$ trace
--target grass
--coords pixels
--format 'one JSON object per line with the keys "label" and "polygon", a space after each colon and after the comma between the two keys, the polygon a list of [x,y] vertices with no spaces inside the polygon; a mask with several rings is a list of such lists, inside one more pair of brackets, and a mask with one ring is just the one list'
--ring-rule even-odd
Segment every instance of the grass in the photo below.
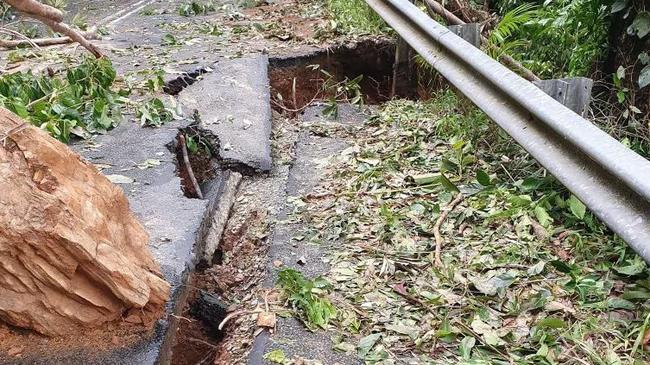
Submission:
{"label": "grass", "polygon": [[[648,332],[650,276],[645,263],[586,209],[582,204],[484,116],[448,90],[425,102],[395,100],[386,104],[360,128],[342,134],[352,146],[332,160],[328,173],[318,190],[328,191],[317,199],[303,198],[304,206],[294,214],[309,226],[297,234],[314,244],[340,242],[330,258],[331,270],[327,275],[339,308],[333,325],[338,327],[334,348],[355,355],[366,364],[416,363],[421,364],[585,364],[642,364],[650,360],[650,355],[644,348]],[[441,265],[436,266],[434,231],[440,217],[460,191],[464,198],[440,225],[442,238]]]}
{"label": "grass", "polygon": [[330,321],[336,314],[336,309],[324,295],[331,286],[324,278],[318,278],[311,280],[306,278],[299,271],[292,269],[283,269],[278,274],[278,283],[283,290],[288,301],[294,309],[298,310],[302,319],[309,329],[321,328],[326,329]]}
{"label": "grass", "polygon": [[368,34],[379,34],[387,32],[387,26],[383,20],[366,4],[364,0],[326,0],[326,5],[330,15],[335,21],[335,29],[341,33],[350,34],[350,33],[357,34],[363,33]]}

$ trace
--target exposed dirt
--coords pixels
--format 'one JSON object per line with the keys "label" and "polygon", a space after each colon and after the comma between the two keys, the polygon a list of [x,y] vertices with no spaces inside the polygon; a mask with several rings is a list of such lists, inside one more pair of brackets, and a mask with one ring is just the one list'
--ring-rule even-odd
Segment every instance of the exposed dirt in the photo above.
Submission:
{"label": "exposed dirt", "polygon": [[198,198],[198,194],[190,178],[189,171],[191,170],[200,188],[207,182],[215,178],[216,175],[215,168],[218,164],[216,157],[214,155],[213,148],[201,134],[194,128],[191,127],[181,132],[184,136],[186,141],[186,148],[190,167],[186,166],[182,149],[177,139],[173,146],[176,157],[177,174],[181,179],[181,187],[186,197],[193,198]]}
{"label": "exposed dirt", "polygon": [[172,363],[184,365],[203,363],[226,364],[244,364],[253,343],[254,338],[259,332],[256,322],[257,314],[246,314],[238,316],[229,321],[222,333],[215,333],[191,313],[192,302],[197,299],[199,290],[203,290],[217,297],[229,305],[228,311],[251,310],[262,307],[267,293],[259,288],[265,277],[267,267],[268,235],[273,218],[277,212],[277,203],[284,195],[284,185],[286,181],[289,161],[293,160],[293,149],[297,136],[295,121],[276,116],[273,128],[273,151],[274,167],[269,176],[246,177],[241,186],[217,253],[217,263],[211,267],[192,275],[190,298],[181,314],[183,318],[178,333],[178,342],[174,348]]}
{"label": "exposed dirt", "polygon": [[17,361],[34,357],[55,359],[59,357],[68,357],[72,354],[78,353],[86,359],[103,358],[105,354],[116,351],[120,348],[128,348],[141,341],[152,336],[153,328],[124,321],[104,324],[101,329],[85,330],[83,336],[74,336],[55,338],[51,338],[13,327],[0,323],[0,353],[5,354]]}
{"label": "exposed dirt", "polygon": [[[221,346],[217,342],[225,335],[232,337],[237,335],[236,327],[246,322],[248,326],[254,326],[254,320],[248,316],[237,317],[221,332],[211,330],[204,320],[193,315],[191,309],[193,302],[197,299],[199,290],[203,290],[231,305],[231,311],[239,310],[248,302],[257,300],[255,288],[264,275],[266,251],[268,247],[266,242],[267,214],[260,208],[249,209],[239,206],[235,210],[246,215],[236,215],[229,223],[221,243],[220,250],[222,257],[222,263],[192,275],[191,284],[192,290],[188,301],[181,314],[183,318],[178,333],[178,342],[173,351],[173,364],[185,365],[207,363],[216,358],[221,359],[214,364],[236,364],[247,352]],[[244,348],[253,342],[243,339],[237,343]],[[255,328],[251,327],[243,334],[250,335]],[[242,222],[238,217],[245,217]]]}
{"label": "exposed dirt", "polygon": [[391,95],[391,89],[393,81],[393,66],[395,55],[395,46],[393,42],[382,39],[368,39],[358,43],[346,44],[331,48],[307,55],[289,58],[274,58],[270,59],[271,67],[269,74],[272,89],[273,107],[279,111],[294,111],[301,110],[307,105],[315,101],[326,100],[333,91],[322,88],[325,81],[329,76],[322,71],[328,72],[338,83],[345,80],[352,80],[359,76],[363,76],[360,86],[367,104],[377,104],[390,100],[393,96],[410,98],[415,96],[416,80],[412,79],[407,82],[401,84],[395,95]]}
{"label": "exposed dirt", "polygon": [[281,19],[281,21],[275,22],[267,37],[274,38],[284,41],[291,39],[298,41],[312,41],[317,38],[319,27],[323,25],[326,21],[321,18],[305,18],[300,12],[299,1],[292,1],[276,4],[271,4],[250,8],[243,11],[246,16],[252,19]]}

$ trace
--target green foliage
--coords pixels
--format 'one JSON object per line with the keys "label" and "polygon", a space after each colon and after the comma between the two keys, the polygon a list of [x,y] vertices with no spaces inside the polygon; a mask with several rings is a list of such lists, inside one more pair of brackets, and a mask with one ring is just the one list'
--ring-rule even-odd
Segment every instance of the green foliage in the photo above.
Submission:
{"label": "green foliage", "polygon": [[177,39],[172,34],[168,33],[161,38],[161,44],[164,46],[171,46],[178,45],[179,43]]}
{"label": "green foliage", "polygon": [[642,52],[644,53],[639,54],[638,59],[640,63],[644,66],[639,75],[638,84],[640,90],[650,84],[650,57],[647,52]]}
{"label": "green foliage", "polygon": [[176,117],[175,110],[167,106],[158,98],[151,98],[150,100],[139,105],[136,111],[136,117],[139,121],[141,126],[147,126],[158,127],[172,120]]}
{"label": "green foliage", "polygon": [[34,24],[22,22],[18,24],[17,31],[21,34],[28,38],[37,38],[41,36],[41,31],[39,27]]}
{"label": "green foliage", "polygon": [[360,83],[363,79],[363,75],[360,75],[351,80],[346,77],[340,81],[332,74],[326,70],[322,69],[320,65],[309,65],[308,68],[315,70],[320,70],[320,72],[325,78],[321,86],[321,91],[327,99],[325,108],[322,114],[327,117],[338,118],[339,109],[338,105],[341,101],[355,106],[360,107],[364,105],[364,101]]}
{"label": "green foliage", "polygon": [[347,34],[354,33],[359,34],[363,33],[372,34],[378,34],[388,32],[387,26],[380,16],[369,7],[364,0],[326,0],[326,4],[330,15],[333,20],[329,27],[341,33]]}
{"label": "green foliage", "polygon": [[191,1],[193,2],[180,4],[178,8],[178,13],[183,16],[189,17],[199,15],[206,15],[216,10],[214,3],[211,1],[204,3],[200,3],[195,1]]}
{"label": "green foliage", "polygon": [[65,77],[35,76],[31,72],[7,74],[0,78],[0,104],[35,125],[47,131],[54,137],[67,143],[71,134],[86,138],[89,133],[102,133],[117,125],[122,118],[121,107],[127,100],[128,92],[124,90],[114,91],[113,86],[116,75],[111,63],[106,57],[98,60],[88,57],[78,66],[68,70]]}
{"label": "green foliage", "polygon": [[149,91],[152,92],[162,92],[165,85],[164,77],[164,71],[160,70],[157,71],[153,72],[153,77],[145,81],[144,87]]}
{"label": "green foliage", "polygon": [[73,18],[72,20],[72,24],[77,28],[81,30],[86,31],[88,28],[88,21],[86,17],[80,14],[76,14]]}
{"label": "green foliage", "polygon": [[145,16],[151,16],[156,14],[156,9],[151,6],[145,6],[139,13],[140,15]]}
{"label": "green foliage", "polygon": [[323,296],[331,285],[323,278],[319,277],[312,280],[307,279],[299,271],[292,269],[283,269],[278,274],[278,283],[284,291],[288,298],[289,303],[293,306],[293,308],[299,310],[303,320],[308,327],[313,330],[318,327],[326,329],[331,319],[336,316],[336,310],[329,300]]}
{"label": "green foliage", "polygon": [[647,35],[650,33],[650,12],[646,11],[643,11],[638,13],[632,23],[628,28],[628,33],[632,35],[636,35],[639,39],[643,39]]}
{"label": "green foliage", "polygon": [[[513,26],[507,28],[510,39],[515,39],[519,42],[507,47],[509,53],[542,78],[549,78],[571,76],[584,76],[588,75],[594,62],[601,56],[605,49],[607,42],[609,8],[604,0],[558,0],[556,1],[546,1],[534,12],[534,16],[524,22],[508,22]],[[510,9],[521,2],[500,2],[502,9]],[[531,6],[525,4],[520,6]]]}
{"label": "green foliage", "polygon": [[196,133],[194,135],[190,135],[186,132],[185,136],[188,152],[192,154],[196,154],[200,152],[204,153],[208,156],[212,156],[212,147],[206,139],[202,138],[200,134]]}
{"label": "green foliage", "polygon": [[67,6],[68,5],[68,1],[66,0],[44,0],[43,3],[50,6],[54,7],[60,10],[64,10]]}
{"label": "green foliage", "polygon": [[500,20],[497,26],[490,33],[487,46],[487,51],[492,57],[497,59],[503,54],[507,54],[515,48],[525,46],[527,42],[517,39],[513,39],[513,35],[525,24],[534,19],[537,15],[536,6],[531,4],[525,3],[505,13]]}

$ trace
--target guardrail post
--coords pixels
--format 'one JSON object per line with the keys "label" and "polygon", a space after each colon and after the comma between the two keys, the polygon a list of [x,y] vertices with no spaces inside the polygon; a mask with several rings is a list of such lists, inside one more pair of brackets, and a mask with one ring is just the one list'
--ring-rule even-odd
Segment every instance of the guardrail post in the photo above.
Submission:
{"label": "guardrail post", "polygon": [[455,25],[451,25],[447,27],[451,31],[465,40],[477,48],[480,48],[481,43],[481,39],[480,28],[478,23],[467,23],[469,24]]}
{"label": "guardrail post", "polygon": [[[413,50],[403,38],[399,37],[398,38],[395,51],[395,60],[393,66],[393,74],[390,97],[393,98],[397,94],[398,90],[406,90],[412,78],[412,62]],[[413,0],[408,0],[412,3],[413,3]]]}
{"label": "guardrail post", "polygon": [[532,83],[559,102],[579,115],[584,116],[590,102],[591,96],[591,92],[593,85],[593,80],[585,77],[578,77],[574,78],[566,78],[535,81]]}

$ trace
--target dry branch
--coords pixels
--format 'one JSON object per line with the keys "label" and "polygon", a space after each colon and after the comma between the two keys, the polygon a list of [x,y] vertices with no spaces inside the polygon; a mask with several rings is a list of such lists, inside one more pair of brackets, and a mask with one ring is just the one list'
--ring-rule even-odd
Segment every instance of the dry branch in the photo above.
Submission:
{"label": "dry branch", "polygon": [[198,182],[194,174],[189,158],[185,137],[184,135],[180,134],[178,137],[179,142],[183,158],[184,163],[188,177],[195,191],[197,198],[203,199],[202,191]]}
{"label": "dry branch", "polygon": [[441,214],[433,228],[436,243],[435,252],[435,266],[439,267],[442,266],[441,256],[441,252],[443,240],[440,231],[442,224],[445,220],[450,212],[465,198],[460,192],[455,199],[450,203],[448,207],[441,212]]}
{"label": "dry branch", "polygon": [[[72,28],[63,21],[63,12],[53,7],[34,0],[2,0],[6,3],[12,6],[13,8],[29,17],[33,18],[40,21],[48,26],[53,30],[64,35],[61,42],[65,39],[76,42],[85,48],[97,58],[103,57],[101,51],[85,37],[83,33]],[[11,48],[6,46],[0,43],[0,46]],[[57,45],[62,43],[53,43]]]}
{"label": "dry branch", "polygon": [[[26,37],[22,39],[18,40],[14,40],[0,39],[0,47],[9,48],[14,48],[28,46],[38,47],[42,46],[42,47],[65,44],[69,43],[74,42],[71,38],[67,36],[62,37],[40,38],[35,38],[31,39]],[[98,38],[94,30],[89,30],[91,31],[79,32],[83,37],[88,40],[94,39]],[[18,32],[12,32],[12,34],[18,36],[18,34],[13,34]]]}

